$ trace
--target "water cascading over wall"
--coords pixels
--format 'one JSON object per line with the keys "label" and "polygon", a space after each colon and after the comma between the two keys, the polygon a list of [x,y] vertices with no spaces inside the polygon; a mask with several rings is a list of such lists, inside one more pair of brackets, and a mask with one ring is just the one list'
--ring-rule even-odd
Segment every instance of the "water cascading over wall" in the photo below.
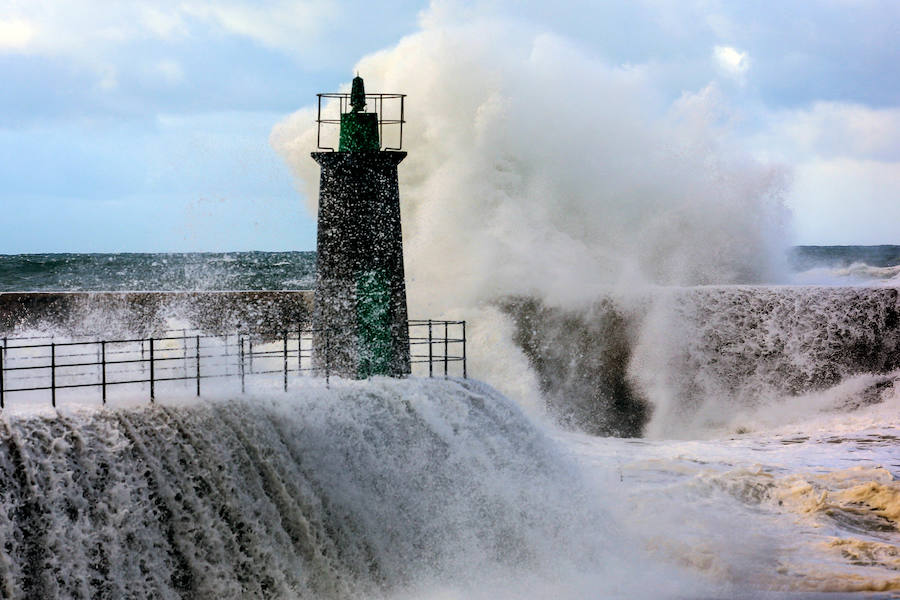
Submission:
{"label": "water cascading over wall", "polygon": [[518,573],[510,581],[545,572],[549,579],[608,569],[612,578],[617,557],[608,552],[607,520],[588,494],[576,469],[510,401],[477,382],[381,381],[349,384],[330,390],[312,387],[285,397],[212,402],[187,406],[12,417],[0,423],[0,593],[5,598],[300,598],[352,598],[381,596],[417,585],[462,586],[461,597],[484,591],[497,573]]}

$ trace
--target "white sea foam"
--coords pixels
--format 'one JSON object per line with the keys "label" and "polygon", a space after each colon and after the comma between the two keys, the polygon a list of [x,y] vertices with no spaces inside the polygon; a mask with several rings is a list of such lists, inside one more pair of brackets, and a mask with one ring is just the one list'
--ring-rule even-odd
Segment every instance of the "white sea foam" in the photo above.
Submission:
{"label": "white sea foam", "polygon": [[897,286],[900,282],[900,265],[886,266],[872,266],[863,262],[855,262],[847,266],[822,266],[813,268],[793,274],[790,278],[796,283],[802,285],[851,285],[874,286],[884,285],[889,286]]}
{"label": "white sea foam", "polygon": [[898,530],[896,520],[900,503],[899,471],[894,461],[897,429],[882,424],[876,429],[856,428],[844,423],[841,436],[823,431],[818,434],[743,435],[706,441],[623,441],[570,434],[559,434],[580,461],[605,483],[611,514],[655,556],[663,561],[684,565],[715,582],[727,582],[735,587],[723,596],[768,598],[763,590],[777,590],[775,597],[818,597],[811,593],[887,592],[883,595],[862,597],[888,598],[900,588],[897,567]]}

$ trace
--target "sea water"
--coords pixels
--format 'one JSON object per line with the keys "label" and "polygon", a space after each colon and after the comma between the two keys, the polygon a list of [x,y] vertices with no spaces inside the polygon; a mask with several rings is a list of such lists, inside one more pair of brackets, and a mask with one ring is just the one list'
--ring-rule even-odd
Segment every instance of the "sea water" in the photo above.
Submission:
{"label": "sea water", "polygon": [[131,253],[97,254],[61,253],[53,254],[0,255],[0,291],[90,291],[181,290],[279,290],[312,289],[315,277],[315,252],[230,252],[226,253]]}

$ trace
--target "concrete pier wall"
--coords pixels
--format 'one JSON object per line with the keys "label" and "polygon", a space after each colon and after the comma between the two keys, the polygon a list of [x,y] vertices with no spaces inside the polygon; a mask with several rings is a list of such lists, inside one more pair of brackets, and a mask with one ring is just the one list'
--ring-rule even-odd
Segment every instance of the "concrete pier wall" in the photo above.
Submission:
{"label": "concrete pier wall", "polygon": [[12,292],[0,293],[0,334],[7,336],[22,335],[28,332],[49,331],[72,334],[145,334],[174,326],[210,331],[232,331],[241,328],[277,329],[288,323],[309,323],[313,305],[313,291],[183,291],[179,292]]}

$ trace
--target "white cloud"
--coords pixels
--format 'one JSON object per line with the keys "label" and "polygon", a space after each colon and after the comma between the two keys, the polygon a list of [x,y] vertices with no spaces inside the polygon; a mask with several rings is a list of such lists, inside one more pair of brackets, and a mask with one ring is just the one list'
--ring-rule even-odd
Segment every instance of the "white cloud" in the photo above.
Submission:
{"label": "white cloud", "polygon": [[[157,86],[171,87],[188,79],[198,67],[196,51],[205,46],[234,48],[244,46],[248,38],[268,50],[273,49],[300,62],[320,64],[329,52],[327,43],[340,38],[328,35],[341,12],[341,3],[322,0],[166,0],[124,0],[113,2],[106,0],[0,0],[0,54],[14,52],[45,57],[73,68],[65,68],[66,73],[81,79],[77,86],[80,91],[117,92],[124,96],[149,93]],[[223,55],[209,54],[208,67],[228,74],[230,67]],[[133,110],[138,104],[130,104],[125,110]],[[254,73],[243,77],[252,80]]]}
{"label": "white cloud", "polygon": [[216,28],[228,34],[246,37],[268,47],[302,54],[313,50],[313,41],[322,35],[327,25],[334,22],[341,14],[341,3],[325,0],[271,0],[255,2],[248,0],[215,1],[211,0],[159,0],[153,4],[140,2],[109,2],[105,0],[81,0],[77,2],[56,1],[18,2],[8,9],[13,18],[0,21],[0,50],[28,46],[30,50],[46,54],[62,54],[93,58],[114,52],[121,46],[137,41],[149,39],[167,40],[195,35],[202,36],[211,28]]}
{"label": "white cloud", "polygon": [[[21,38],[27,29],[29,51],[47,55],[63,54],[74,58],[101,55],[113,48],[132,41],[160,36],[163,30],[171,31],[175,25],[164,25],[165,15],[178,12],[173,10],[148,10],[136,3],[124,2],[110,3],[99,0],[82,0],[78,2],[18,2],[7,9],[14,19],[7,23],[20,24],[10,30]],[[4,37],[2,24],[0,26],[0,38]]]}
{"label": "white cloud", "polygon": [[194,17],[217,24],[228,32],[250,38],[266,46],[278,49],[295,51],[307,49],[322,34],[324,25],[340,15],[340,9],[337,3],[322,0],[293,1],[281,0],[276,2],[262,3],[230,2],[194,2],[181,5],[180,10]]}
{"label": "white cloud", "polygon": [[744,77],[750,66],[750,61],[748,53],[729,46],[715,46],[713,50],[713,56],[718,67],[727,75],[733,78],[740,80]]}
{"label": "white cloud", "polygon": [[845,158],[812,160],[795,167],[795,182],[787,201],[794,212],[798,243],[817,244],[897,244],[900,238],[897,228],[900,218],[900,161],[891,162]]}
{"label": "white cloud", "polygon": [[900,107],[873,108],[857,104],[830,102],[819,102],[802,109],[774,111],[763,116],[765,124],[760,132],[748,139],[758,157],[789,162],[794,165],[794,181],[786,202],[794,213],[798,243],[827,244],[864,244],[897,243],[900,237],[895,227],[900,218]]}
{"label": "white cloud", "polygon": [[7,51],[21,51],[26,49],[33,38],[35,33],[34,27],[26,21],[21,19],[11,20],[4,20],[0,19],[0,52]]}
{"label": "white cloud", "polygon": [[771,149],[790,159],[803,160],[815,157],[827,158],[844,157],[877,160],[900,160],[900,107],[874,108],[856,104],[829,102],[818,102],[807,108],[774,112],[769,115],[767,126],[755,141],[757,147]]}
{"label": "white cloud", "polygon": [[179,11],[171,10],[166,11],[151,7],[142,7],[140,14],[140,21],[144,28],[148,31],[163,39],[167,39],[186,36],[189,32],[188,27]]}

